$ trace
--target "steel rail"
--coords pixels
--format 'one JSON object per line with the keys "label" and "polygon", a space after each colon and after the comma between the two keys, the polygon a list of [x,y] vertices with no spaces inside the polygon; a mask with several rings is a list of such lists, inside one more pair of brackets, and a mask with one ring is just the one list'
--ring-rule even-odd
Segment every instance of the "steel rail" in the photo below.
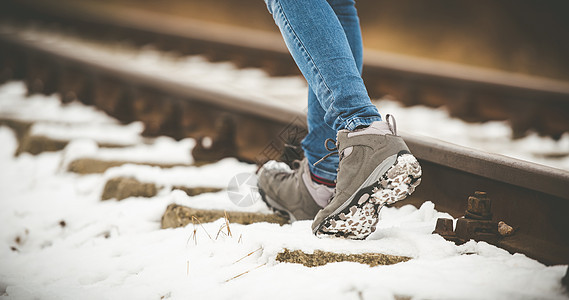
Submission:
{"label": "steel rail", "polygon": [[[98,99],[82,100],[95,105],[124,121],[140,120],[149,121],[137,109],[137,95],[145,94],[158,95],[153,99],[144,99],[151,103],[160,103],[160,107],[173,106],[173,110],[160,120],[169,119],[173,116],[182,137],[197,136],[203,132],[211,133],[212,124],[231,122],[232,132],[214,134],[215,140],[223,140],[222,150],[233,147],[227,154],[251,161],[259,161],[259,153],[268,158],[276,158],[274,152],[266,153],[267,145],[272,145],[280,150],[287,141],[283,138],[276,138],[293,129],[305,129],[305,112],[258,99],[247,98],[170,79],[123,68],[105,60],[97,60],[55,44],[26,40],[16,35],[0,34],[0,52],[3,58],[1,66],[9,64],[15,73],[28,82],[53,80],[52,84],[65,86],[65,72],[72,70],[74,79],[81,78],[86,82],[72,91],[80,95],[83,89],[92,93],[105,88],[93,82],[107,81],[119,86],[122,93],[119,102],[107,97]],[[494,217],[520,228],[519,232],[513,237],[500,240],[499,245],[513,252],[519,251],[548,264],[569,263],[569,219],[565,216],[569,208],[569,172],[546,167],[506,157],[474,150],[432,139],[404,134],[404,138],[415,155],[419,158],[424,170],[423,182],[415,194],[411,196],[408,202],[419,204],[427,200],[434,202],[439,210],[447,211],[456,217],[463,214],[466,206],[465,199],[476,190],[486,190],[493,199]],[[188,116],[197,118],[197,124],[186,126]],[[138,88],[142,93],[123,92]],[[178,115],[179,111],[190,111],[189,115]],[[211,122],[205,126],[199,122]],[[157,114],[167,114],[161,110]]]}

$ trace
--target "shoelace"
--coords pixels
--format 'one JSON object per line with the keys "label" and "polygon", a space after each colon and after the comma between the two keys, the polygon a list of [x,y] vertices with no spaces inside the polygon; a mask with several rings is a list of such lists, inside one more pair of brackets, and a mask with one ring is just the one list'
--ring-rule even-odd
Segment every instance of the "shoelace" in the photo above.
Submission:
{"label": "shoelace", "polygon": [[[390,114],[386,114],[386,122],[391,132],[396,136],[397,136],[397,130],[395,118]],[[389,121],[391,120],[393,123],[393,124]]]}
{"label": "shoelace", "polygon": [[[328,138],[325,142],[324,147],[331,153],[329,153],[323,157],[313,164],[314,167],[329,157],[337,153],[339,148],[339,143],[333,139],[332,138]],[[395,135],[397,135],[397,130],[395,118],[390,114],[386,114],[385,120],[387,124],[390,131]],[[335,146],[334,148],[328,147],[328,142],[332,142]],[[341,159],[343,157],[340,157],[340,161]]]}
{"label": "shoelace", "polygon": [[[329,153],[323,157],[313,164],[314,167],[329,157],[337,153],[337,152],[339,148],[339,143],[335,142],[334,139],[330,138],[326,139],[326,140],[324,145],[327,150],[331,152]],[[328,147],[328,143],[331,142],[336,146],[334,147]]]}

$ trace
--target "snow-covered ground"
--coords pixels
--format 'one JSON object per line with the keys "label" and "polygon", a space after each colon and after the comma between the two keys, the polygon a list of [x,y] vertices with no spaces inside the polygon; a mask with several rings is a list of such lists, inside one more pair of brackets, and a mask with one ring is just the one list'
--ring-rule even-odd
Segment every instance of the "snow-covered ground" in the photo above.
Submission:
{"label": "snow-covered ground", "polygon": [[[77,103],[61,105],[55,96],[34,96],[26,98],[23,83],[14,82],[0,86],[0,116],[36,122],[32,132],[72,140],[64,150],[32,156],[26,153],[14,158],[17,142],[12,130],[0,126],[0,295],[0,299],[264,299],[395,299],[560,299],[569,297],[559,283],[568,266],[545,266],[520,254],[512,254],[483,242],[469,242],[459,247],[432,233],[437,218],[451,216],[437,210],[431,202],[426,202],[418,209],[410,205],[383,209],[377,229],[366,241],[315,238],[311,233],[309,221],[282,226],[265,223],[246,225],[230,224],[232,235],[215,235],[223,228],[224,220],[176,229],[160,229],[160,219],[167,206],[174,203],[195,207],[268,213],[268,209],[261,201],[250,207],[238,207],[230,201],[226,191],[189,197],[183,192],[164,188],[153,198],[129,198],[122,201],[100,201],[105,181],[116,176],[128,176],[165,186],[177,185],[219,187],[224,188],[235,175],[254,172],[255,166],[228,159],[200,167],[179,167],[168,169],[147,166],[127,165],[107,170],[104,174],[80,175],[66,172],[66,166],[74,159],[84,157],[105,159],[190,164],[193,160],[189,153],[195,142],[189,138],[178,142],[166,137],[151,140],[140,138],[141,124],[135,123],[125,127],[103,113]],[[233,92],[248,93],[260,99],[270,99],[301,109],[305,107],[306,84],[298,77],[273,78],[258,69],[239,69],[229,63],[209,63],[201,56],[179,57],[149,49],[140,51],[121,46],[111,48],[55,33],[32,28],[20,33],[30,39],[59,44],[94,58],[108,60],[141,71],[215,88],[223,87]],[[426,135],[475,148],[511,156],[569,170],[569,132],[558,141],[531,134],[522,139],[511,141],[511,130],[506,122],[470,124],[451,118],[445,110],[420,107],[403,108],[397,102],[377,99],[376,104],[382,113],[396,115],[398,128],[409,133]],[[285,248],[310,252],[317,249],[342,253],[376,252],[412,257],[410,261],[389,266],[370,267],[355,263],[336,263],[314,268],[278,262],[274,258]],[[133,146],[117,149],[99,148],[95,142],[127,141]],[[110,127],[119,129],[109,136]],[[1,31],[15,31],[4,26]]]}
{"label": "snow-covered ground", "polygon": [[[189,225],[184,228],[160,230],[160,219],[167,206],[174,203],[200,208],[269,212],[262,202],[246,208],[234,206],[225,191],[190,197],[180,191],[163,190],[153,198],[128,198],[122,201],[100,201],[101,191],[107,179],[120,175],[130,175],[144,181],[152,181],[162,185],[175,184],[224,187],[234,175],[254,172],[255,166],[228,159],[200,167],[180,167],[162,170],[154,167],[127,165],[107,170],[105,174],[81,175],[65,172],[67,162],[82,155],[118,159],[132,156],[138,160],[190,162],[189,150],[195,143],[189,139],[177,142],[165,137],[123,149],[99,149],[91,139],[75,136],[65,150],[33,156],[25,153],[14,158],[17,140],[11,129],[0,127],[0,253],[0,299],[325,299],[532,299],[562,299],[567,297],[560,282],[568,266],[545,266],[520,254],[512,254],[483,242],[469,242],[459,247],[432,233],[437,217],[451,217],[437,210],[431,202],[426,202],[418,209],[410,205],[383,209],[377,231],[365,241],[317,238],[311,234],[310,222],[305,221],[283,226],[265,223],[246,225],[230,224],[231,236],[227,235],[223,219],[196,227]],[[54,97],[24,98],[22,83],[10,83],[0,87],[0,113],[12,109],[12,115],[32,115],[29,104],[33,104],[35,112],[53,111],[52,121],[71,123],[75,120],[99,120],[104,124],[114,123],[98,112],[79,104],[57,105]],[[356,263],[334,263],[314,268],[276,261],[276,255],[285,248],[310,252],[317,249],[342,253],[376,252],[412,257],[410,261],[389,266],[370,267]],[[138,131],[131,131],[128,138],[138,138]],[[30,120],[46,117],[39,113]],[[215,237],[220,229],[225,233]]]}

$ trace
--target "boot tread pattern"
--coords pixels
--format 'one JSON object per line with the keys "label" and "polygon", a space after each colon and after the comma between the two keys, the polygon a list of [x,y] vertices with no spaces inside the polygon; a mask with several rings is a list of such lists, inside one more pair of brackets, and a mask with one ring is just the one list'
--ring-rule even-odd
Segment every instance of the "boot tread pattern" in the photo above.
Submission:
{"label": "boot tread pattern", "polygon": [[398,155],[396,162],[378,180],[374,181],[372,185],[364,187],[356,192],[351,202],[347,207],[337,214],[327,217],[316,231],[318,236],[329,235],[353,239],[364,239],[374,231],[377,223],[380,209],[385,205],[390,205],[404,199],[409,195],[414,192],[415,188],[420,184],[422,172],[419,164],[415,157],[408,153]]}

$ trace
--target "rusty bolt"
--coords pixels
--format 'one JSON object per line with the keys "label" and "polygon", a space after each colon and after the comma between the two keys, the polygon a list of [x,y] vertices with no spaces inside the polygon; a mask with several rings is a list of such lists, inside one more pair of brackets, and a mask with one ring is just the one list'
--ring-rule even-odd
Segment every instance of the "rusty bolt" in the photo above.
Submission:
{"label": "rusty bolt", "polygon": [[448,218],[438,218],[437,221],[436,227],[433,233],[438,234],[446,240],[451,241],[456,243],[459,242],[453,228],[453,220]]}
{"label": "rusty bolt", "polygon": [[457,219],[456,229],[455,231],[458,238],[464,241],[469,241],[467,240],[473,239],[477,241],[485,241],[491,243],[497,241],[499,238],[498,230],[498,226],[497,222],[486,220],[479,220],[463,218]]}
{"label": "rusty bolt", "polygon": [[437,220],[436,227],[433,233],[438,234],[442,236],[450,234],[454,234],[453,225],[453,221],[452,219],[444,218],[438,218]]}
{"label": "rusty bolt", "polygon": [[489,198],[486,193],[487,192],[476,191],[474,195],[468,198],[467,206],[467,210],[464,216],[469,219],[486,220],[492,220],[491,206],[491,202]]}

